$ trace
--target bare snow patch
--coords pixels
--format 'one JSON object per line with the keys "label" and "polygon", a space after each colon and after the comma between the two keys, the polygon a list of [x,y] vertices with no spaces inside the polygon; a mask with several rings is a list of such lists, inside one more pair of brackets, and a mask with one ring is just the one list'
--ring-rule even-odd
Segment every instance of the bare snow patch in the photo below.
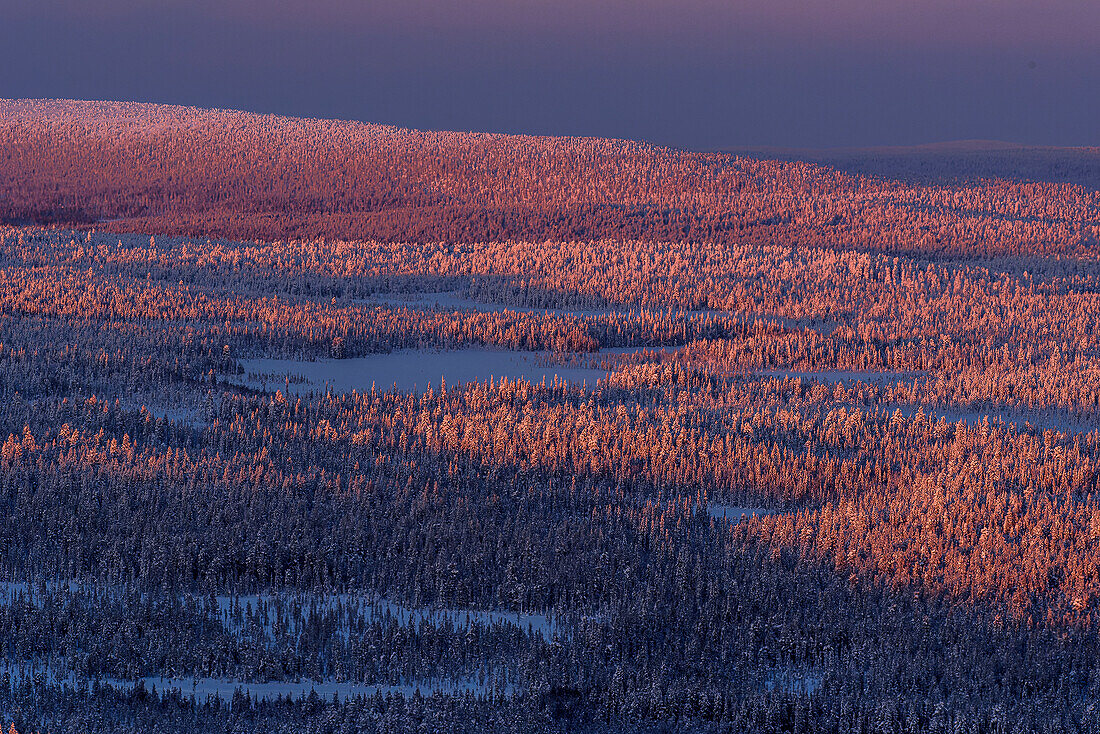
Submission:
{"label": "bare snow patch", "polygon": [[425,390],[429,384],[438,386],[443,378],[449,383],[484,382],[492,378],[524,379],[534,383],[542,381],[551,382],[555,378],[572,383],[594,385],[608,371],[584,366],[566,366],[550,364],[543,353],[484,349],[464,349],[451,351],[406,350],[339,360],[248,359],[241,362],[246,374],[245,378],[230,378],[238,384],[263,390],[283,390],[295,394],[331,390],[335,392],[368,392],[372,389]]}
{"label": "bare snow patch", "polygon": [[833,383],[861,382],[867,384],[891,384],[904,380],[910,380],[924,376],[925,372],[904,372],[888,370],[870,371],[847,370],[795,371],[785,370],[761,370],[756,373],[759,377],[772,378],[795,379]]}
{"label": "bare snow patch", "polygon": [[773,510],[755,507],[747,507],[710,503],[707,505],[707,512],[712,518],[728,520],[735,524],[740,521],[768,515],[775,514]]}

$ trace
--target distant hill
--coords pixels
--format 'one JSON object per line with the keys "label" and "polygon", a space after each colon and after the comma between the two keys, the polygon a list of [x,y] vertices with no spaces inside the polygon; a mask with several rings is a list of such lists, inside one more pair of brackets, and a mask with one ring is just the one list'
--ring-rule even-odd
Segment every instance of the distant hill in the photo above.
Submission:
{"label": "distant hill", "polygon": [[[687,152],[621,140],[418,131],[354,122],[302,119],[151,104],[49,100],[0,100],[0,220],[10,223],[52,223],[118,230],[260,239],[327,238],[422,241],[646,239],[714,243],[741,241],[907,253],[1092,255],[1096,249],[1100,202],[1096,189],[1067,179],[1089,180],[1094,159],[1071,151],[1037,153],[993,146],[820,154],[813,162],[722,152]],[[1025,174],[1044,165],[1068,180],[1036,184]]]}
{"label": "distant hill", "polygon": [[991,179],[1000,179],[1024,182],[1044,182],[1069,184],[1100,191],[1100,147],[1064,147],[1023,145],[999,141],[965,140],[910,146],[824,149],[748,149],[732,152],[764,159],[812,161],[857,175],[882,177],[923,184],[965,184]]}

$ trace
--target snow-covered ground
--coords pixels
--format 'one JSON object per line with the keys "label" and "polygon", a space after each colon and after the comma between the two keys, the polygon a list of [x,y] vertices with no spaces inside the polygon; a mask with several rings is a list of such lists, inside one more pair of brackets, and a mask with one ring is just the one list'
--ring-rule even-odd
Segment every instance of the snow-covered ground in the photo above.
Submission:
{"label": "snow-covered ground", "polygon": [[468,628],[474,625],[511,625],[523,632],[539,635],[548,641],[563,632],[557,620],[546,614],[535,614],[504,610],[479,610],[450,608],[408,607],[377,597],[349,594],[288,595],[264,594],[216,596],[221,621],[231,630],[239,629],[237,610],[247,617],[249,609],[254,613],[262,602],[266,607],[268,624],[274,623],[277,614],[276,605],[301,605],[303,613],[333,611],[339,608],[359,615],[368,620],[389,617],[402,625],[429,624],[433,626],[449,625],[458,629]]}
{"label": "snow-covered ground", "polygon": [[708,514],[714,518],[727,520],[736,523],[744,519],[749,519],[774,514],[773,510],[755,507],[744,507],[713,503],[709,503],[707,507]]}
{"label": "snow-covered ground", "polygon": [[758,377],[769,378],[783,378],[807,380],[813,380],[832,383],[845,382],[862,382],[868,384],[883,384],[916,379],[925,376],[923,372],[902,372],[886,370],[874,371],[838,370],[804,371],[774,370],[761,370],[756,373]]}
{"label": "snow-covered ground", "polygon": [[[296,635],[294,615],[288,613],[293,604],[307,621],[314,614],[336,613],[334,634],[346,636],[352,635],[350,624],[354,615],[366,620],[388,618],[402,625],[450,626],[457,630],[468,629],[475,625],[509,625],[520,631],[550,640],[558,638],[564,627],[550,615],[501,610],[476,610],[449,608],[408,607],[377,597],[351,594],[295,594],[220,595],[215,597],[219,619],[229,634],[269,638],[282,610],[285,634]],[[370,696],[377,692],[413,695],[488,693],[507,695],[515,691],[515,685],[486,669],[457,679],[409,679],[397,684],[370,683],[330,679],[251,682],[224,678],[147,676],[134,679],[106,677],[84,680],[90,686],[94,681],[121,689],[132,689],[140,680],[146,689],[161,692],[177,688],[184,696],[194,695],[199,700],[214,695],[229,701],[238,690],[252,697],[270,700],[281,696],[302,697],[314,692],[325,699]],[[0,661],[0,674],[6,673],[13,680],[32,678],[43,683],[79,686],[81,679],[66,669],[63,658],[50,660]],[[20,601],[41,607],[43,600],[38,583],[0,582],[0,607]],[[102,587],[85,587],[70,581],[50,581],[45,586],[51,592],[105,591]]]}
{"label": "snow-covered ground", "polygon": [[[175,678],[159,676],[146,676],[130,680],[113,677],[88,678],[82,681],[91,687],[96,683],[122,690],[134,689],[140,682],[149,693],[155,689],[159,694],[176,689],[184,696],[193,696],[200,701],[212,695],[230,702],[237,691],[254,699],[269,700],[289,696],[293,698],[307,697],[314,692],[325,700],[372,696],[376,693],[429,696],[435,694],[455,695],[495,693],[499,695],[510,695],[517,690],[515,684],[495,682],[488,674],[454,679],[432,679],[414,680],[397,685],[331,680],[309,680],[250,682],[224,678],[198,677]],[[29,678],[43,684],[79,687],[81,679],[66,670],[40,662],[20,663],[0,661],[0,674],[6,673],[11,681],[18,682]]]}
{"label": "snow-covered ground", "polygon": [[671,308],[652,309],[635,307],[577,308],[570,309],[527,307],[491,302],[476,301],[465,296],[459,291],[444,291],[440,292],[419,292],[384,294],[377,295],[374,300],[365,303],[379,303],[398,308],[407,308],[417,310],[444,309],[470,310],[486,313],[500,313],[504,312],[558,315],[580,318],[595,317],[617,314],[622,315],[644,311],[651,313],[688,316],[712,313],[717,314],[725,313],[720,311],[686,310]]}
{"label": "snow-covered ground", "polygon": [[335,392],[368,392],[373,389],[425,390],[430,384],[438,388],[441,378],[454,385],[472,381],[486,382],[491,378],[525,379],[534,383],[544,380],[549,383],[555,376],[571,383],[586,383],[591,386],[608,373],[599,369],[548,364],[541,353],[510,350],[463,349],[450,351],[406,350],[339,360],[248,359],[241,362],[247,376],[230,379],[253,388],[288,391],[293,394],[331,390]]}
{"label": "snow-covered ground", "polygon": [[435,291],[381,294],[376,294],[372,299],[360,301],[368,305],[380,304],[396,308],[407,308],[413,310],[465,310],[486,313],[502,313],[506,311],[514,313],[557,315],[578,318],[590,318],[615,315],[622,316],[644,312],[655,315],[688,317],[709,315],[726,316],[735,316],[750,322],[758,319],[794,329],[808,329],[828,334],[835,328],[836,323],[828,319],[795,319],[769,315],[727,311],[715,309],[683,309],[671,307],[657,307],[619,306],[599,308],[544,308],[503,304],[498,302],[477,301],[463,295],[461,291]]}
{"label": "snow-covered ground", "polygon": [[[1041,431],[1052,430],[1069,434],[1090,432],[1100,430],[1100,416],[1049,408],[1039,409],[995,409],[987,411],[971,410],[960,408],[935,406],[923,408],[925,415],[932,421],[944,420],[950,423],[964,423],[977,426],[987,419],[991,423],[1015,424],[1018,430],[1029,428]],[[916,414],[917,408],[906,405],[898,408],[906,418]]]}
{"label": "snow-covered ground", "polygon": [[[21,581],[17,582],[5,581],[0,583],[0,606],[11,605],[21,598],[28,603],[39,605],[42,598],[38,592],[38,584]],[[46,591],[55,592],[66,587],[72,594],[80,587],[75,581],[50,581],[45,583]]]}
{"label": "snow-covered ground", "polygon": [[[303,616],[341,611],[346,615],[356,615],[367,621],[389,618],[401,626],[426,624],[438,627],[448,625],[456,629],[467,629],[473,626],[511,625],[520,631],[550,640],[564,633],[564,625],[551,615],[507,610],[482,610],[458,608],[408,607],[374,595],[345,593],[315,594],[297,592],[215,596],[220,622],[231,632],[240,632],[247,619],[255,618],[261,605],[265,607],[266,624],[270,626],[276,622],[281,607],[285,617],[295,617],[286,612],[296,607]],[[0,581],[0,607],[12,604],[21,598],[29,604],[40,605],[43,600],[36,583]],[[63,589],[75,593],[82,588],[102,592],[103,587],[83,587],[75,581],[50,581],[45,584],[47,591],[54,593]]]}
{"label": "snow-covered ground", "polygon": [[823,679],[821,675],[809,671],[781,669],[772,672],[765,681],[765,688],[769,691],[782,691],[807,695],[815,693],[820,690],[823,684]]}
{"label": "snow-covered ground", "polygon": [[437,693],[452,695],[468,693],[481,694],[494,690],[498,693],[509,694],[515,690],[511,685],[496,690],[491,682],[470,678],[455,680],[423,680],[401,685],[369,684],[330,680],[320,681],[280,681],[253,683],[217,678],[180,678],[146,677],[132,681],[108,678],[102,682],[121,688],[133,688],[140,680],[149,692],[155,687],[158,692],[176,689],[184,695],[194,695],[198,701],[212,695],[230,701],[237,690],[256,699],[271,700],[276,698],[289,696],[293,698],[308,696],[313,692],[324,699],[331,700],[334,696],[343,699],[372,695],[376,693],[412,696],[417,693],[427,696]]}

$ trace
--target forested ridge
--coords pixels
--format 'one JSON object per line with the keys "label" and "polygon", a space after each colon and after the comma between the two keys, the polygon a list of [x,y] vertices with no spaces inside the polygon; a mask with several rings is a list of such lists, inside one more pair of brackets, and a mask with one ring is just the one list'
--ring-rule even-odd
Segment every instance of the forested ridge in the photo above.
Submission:
{"label": "forested ridge", "polygon": [[[1100,726],[1100,285],[1097,192],[1086,185],[968,176],[913,177],[846,173],[824,165],[674,151],[626,141],[415,132],[379,126],[144,105],[5,100],[0,109],[0,459],[0,720],[20,731],[875,732],[1096,731]],[[371,373],[393,355],[416,353],[446,373],[449,355],[510,353],[592,379],[437,378],[408,390]],[[358,380],[350,390],[309,380],[317,365],[340,366]]]}
{"label": "forested ridge", "polygon": [[691,153],[620,140],[415,131],[363,123],[285,118],[230,111],[128,103],[11,100],[0,102],[0,216],[10,222],[97,223],[116,230],[266,239],[331,238],[395,241],[597,240],[607,238],[702,243],[779,243],[790,246],[829,246],[911,254],[1095,256],[1100,220],[1100,190],[1075,183],[986,178],[943,185],[930,181],[907,183],[885,177],[846,174],[835,168],[796,161],[765,160],[722,153]]}

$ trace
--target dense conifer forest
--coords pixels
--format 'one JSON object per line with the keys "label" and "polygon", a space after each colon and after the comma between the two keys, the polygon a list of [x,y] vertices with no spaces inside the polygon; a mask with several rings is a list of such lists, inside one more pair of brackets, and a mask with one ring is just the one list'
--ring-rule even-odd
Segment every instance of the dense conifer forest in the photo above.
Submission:
{"label": "dense conifer forest", "polygon": [[[809,162],[665,149],[627,141],[422,132],[372,125],[136,104],[0,100],[0,723],[19,732],[963,732],[1100,731],[1100,679],[1100,195],[1095,151],[1005,153]],[[470,382],[445,377],[459,353],[486,361],[518,353],[540,376],[485,371]],[[411,353],[435,370],[431,381],[402,388],[386,360]],[[339,387],[310,377],[323,366],[347,377]]]}

